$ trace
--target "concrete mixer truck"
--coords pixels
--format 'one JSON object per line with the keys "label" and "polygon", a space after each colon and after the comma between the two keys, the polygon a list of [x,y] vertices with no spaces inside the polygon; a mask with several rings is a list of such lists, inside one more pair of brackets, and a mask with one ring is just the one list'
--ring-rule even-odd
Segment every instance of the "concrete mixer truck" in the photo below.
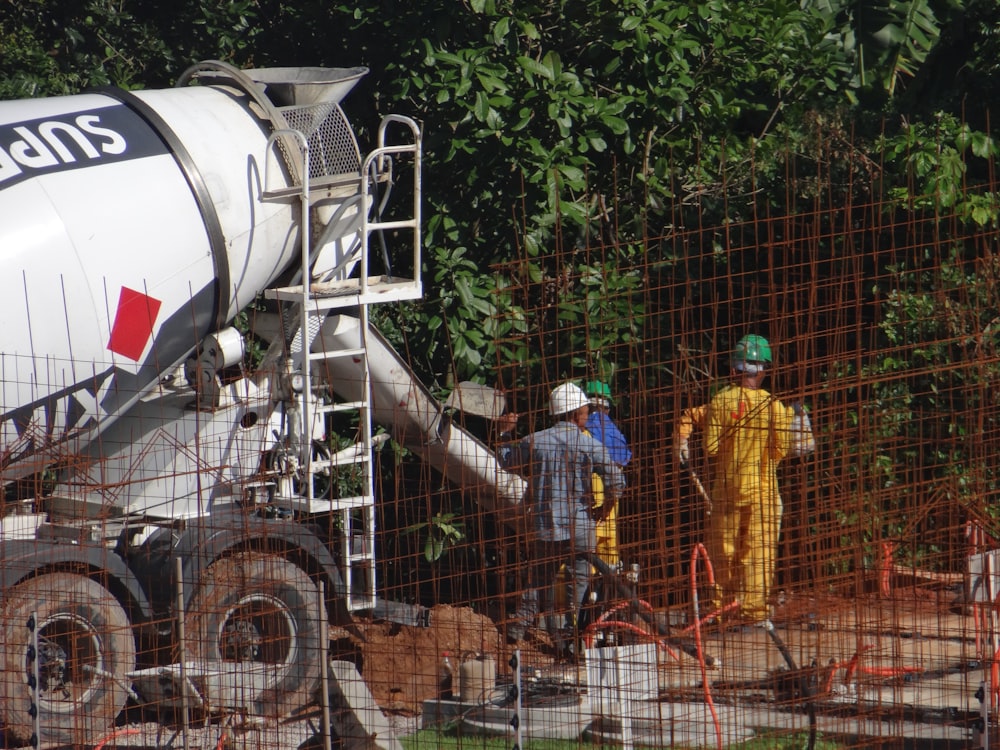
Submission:
{"label": "concrete mixer truck", "polygon": [[[0,102],[0,256],[7,288],[0,303],[0,474],[6,491],[0,522],[0,720],[9,737],[59,743],[90,741],[109,726],[130,698],[168,700],[182,690],[209,709],[226,707],[278,716],[310,701],[320,681],[325,627],[375,607],[373,448],[379,424],[486,504],[517,505],[523,481],[502,471],[485,445],[457,428],[367,319],[370,305],[420,298],[421,131],[409,117],[386,115],[364,154],[339,103],[366,70],[313,68],[240,69],[210,60],[190,67],[172,89],[129,92],[113,89],[60,98]],[[233,323],[252,302],[261,308],[255,333],[268,343],[249,368],[245,337]],[[355,433],[346,446],[324,440],[329,420],[348,415]],[[347,469],[354,480],[346,494],[336,476]]]}

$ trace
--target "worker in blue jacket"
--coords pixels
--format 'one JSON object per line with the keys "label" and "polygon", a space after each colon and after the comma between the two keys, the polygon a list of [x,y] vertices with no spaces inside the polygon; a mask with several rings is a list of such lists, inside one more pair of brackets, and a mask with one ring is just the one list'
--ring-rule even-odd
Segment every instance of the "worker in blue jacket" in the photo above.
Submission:
{"label": "worker in blue jacket", "polygon": [[587,431],[607,447],[613,459],[621,466],[626,466],[631,460],[632,454],[626,438],[610,415],[610,410],[613,405],[611,390],[607,383],[600,381],[589,381],[586,386],[586,393],[589,399],[590,412],[586,425]]}
{"label": "worker in blue jacket", "polygon": [[[613,459],[623,467],[631,461],[632,455],[627,440],[610,415],[610,409],[613,404],[610,389],[607,383],[599,381],[591,381],[586,384],[585,391],[589,398],[590,412],[586,425],[587,432],[604,444]],[[615,496],[608,498],[608,505],[604,507],[603,484],[599,476],[594,478],[595,498],[595,505],[603,508],[596,527],[596,552],[607,564],[614,568],[621,568],[617,529],[618,508]]]}

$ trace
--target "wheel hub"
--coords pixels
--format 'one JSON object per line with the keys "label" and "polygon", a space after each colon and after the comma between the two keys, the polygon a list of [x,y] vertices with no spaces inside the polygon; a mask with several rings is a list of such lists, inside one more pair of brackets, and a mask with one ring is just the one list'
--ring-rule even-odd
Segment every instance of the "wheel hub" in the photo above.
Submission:
{"label": "wheel hub", "polygon": [[223,657],[226,661],[247,662],[259,661],[261,653],[262,634],[253,621],[241,618],[228,621],[223,631],[221,649]]}
{"label": "wheel hub", "polygon": [[68,657],[65,650],[54,641],[44,638],[39,638],[38,645],[38,667],[39,689],[44,692],[61,691],[63,698],[69,698],[71,694],[66,682],[66,669]]}

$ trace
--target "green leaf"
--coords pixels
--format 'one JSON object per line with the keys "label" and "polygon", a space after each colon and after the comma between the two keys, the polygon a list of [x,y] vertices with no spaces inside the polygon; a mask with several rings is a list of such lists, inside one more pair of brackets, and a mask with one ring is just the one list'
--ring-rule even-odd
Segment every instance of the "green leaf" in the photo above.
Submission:
{"label": "green leaf", "polygon": [[485,121],[489,115],[490,107],[489,97],[483,92],[478,92],[476,95],[475,114],[476,118],[481,121]]}
{"label": "green leaf", "polygon": [[504,16],[498,20],[493,29],[493,40],[495,44],[499,45],[503,44],[510,29],[510,17]]}
{"label": "green leaf", "polygon": [[532,58],[524,56],[518,56],[517,61],[518,65],[525,71],[529,73],[538,75],[550,80],[555,77],[551,68]]}

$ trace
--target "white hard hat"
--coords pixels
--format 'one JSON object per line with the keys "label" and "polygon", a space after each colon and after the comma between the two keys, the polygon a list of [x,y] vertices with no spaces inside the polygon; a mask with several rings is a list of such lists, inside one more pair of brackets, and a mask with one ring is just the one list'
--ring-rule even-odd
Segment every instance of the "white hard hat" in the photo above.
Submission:
{"label": "white hard hat", "polygon": [[588,405],[588,398],[580,387],[572,383],[564,383],[553,390],[550,396],[550,415],[555,416],[560,416],[577,410]]}

